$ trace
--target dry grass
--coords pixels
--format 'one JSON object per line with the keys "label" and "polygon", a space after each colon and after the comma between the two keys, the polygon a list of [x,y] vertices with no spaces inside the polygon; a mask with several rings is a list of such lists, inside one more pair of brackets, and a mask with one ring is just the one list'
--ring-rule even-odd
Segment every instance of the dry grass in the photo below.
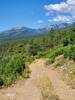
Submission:
{"label": "dry grass", "polygon": [[59,68],[64,64],[66,60],[63,55],[58,56],[60,57],[56,57],[55,61],[52,66],[55,68]]}
{"label": "dry grass", "polygon": [[52,84],[52,83],[49,77],[44,74],[41,78],[40,76],[39,84],[40,85],[38,85],[42,95],[42,100],[59,100],[58,96],[54,94],[54,90]]}
{"label": "dry grass", "polygon": [[[61,72],[63,73],[62,76],[62,80],[65,82],[67,82],[65,83],[71,87],[71,88],[75,89],[75,62],[73,61],[69,61],[68,59],[66,66],[65,66],[63,71]],[[65,64],[64,63],[64,65],[65,65]]]}

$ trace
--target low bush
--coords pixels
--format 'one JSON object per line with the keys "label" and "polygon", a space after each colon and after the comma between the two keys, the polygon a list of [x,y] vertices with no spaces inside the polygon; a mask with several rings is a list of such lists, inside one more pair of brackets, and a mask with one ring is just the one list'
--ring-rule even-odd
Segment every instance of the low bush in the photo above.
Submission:
{"label": "low bush", "polygon": [[5,85],[6,86],[10,85],[16,81],[17,78],[18,80],[18,76],[22,76],[22,75],[25,70],[25,74],[28,73],[28,69],[29,70],[27,66],[26,66],[24,61],[21,55],[17,55],[13,56],[9,58],[3,60],[0,64],[0,85]]}
{"label": "low bush", "polygon": [[46,57],[47,59],[48,57],[50,62],[48,63],[53,63],[56,57],[60,55],[64,55],[65,58],[67,58],[71,59],[75,61],[75,45],[67,45],[69,46],[62,47],[58,47],[53,49],[48,52],[47,53],[45,57]]}

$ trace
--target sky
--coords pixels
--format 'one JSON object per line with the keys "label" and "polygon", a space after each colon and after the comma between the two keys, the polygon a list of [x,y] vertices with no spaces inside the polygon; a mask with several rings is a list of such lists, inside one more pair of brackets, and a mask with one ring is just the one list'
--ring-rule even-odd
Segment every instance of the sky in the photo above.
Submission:
{"label": "sky", "polygon": [[69,23],[73,23],[71,22],[75,21],[75,0],[0,0],[0,31],[6,30],[14,27],[21,27],[23,26],[33,28],[38,28],[46,26],[50,24],[61,23],[65,22]]}

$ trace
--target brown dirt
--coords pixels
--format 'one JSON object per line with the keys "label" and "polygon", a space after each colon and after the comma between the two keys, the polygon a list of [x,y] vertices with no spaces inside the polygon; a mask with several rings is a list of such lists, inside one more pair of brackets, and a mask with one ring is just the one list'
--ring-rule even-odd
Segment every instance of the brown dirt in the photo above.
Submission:
{"label": "brown dirt", "polygon": [[58,72],[49,68],[50,69],[46,68],[45,61],[44,59],[39,59],[41,60],[36,60],[35,62],[30,65],[30,67],[31,71],[32,71],[29,79],[27,80],[21,80],[16,84],[12,87],[7,88],[5,89],[1,89],[0,92],[0,100],[41,100],[41,93],[38,87],[40,75],[41,76],[45,74],[51,79],[52,83],[53,86],[56,94],[55,95],[57,94],[59,96],[60,100],[75,100],[75,90],[73,90],[69,87],[61,80],[60,75]]}

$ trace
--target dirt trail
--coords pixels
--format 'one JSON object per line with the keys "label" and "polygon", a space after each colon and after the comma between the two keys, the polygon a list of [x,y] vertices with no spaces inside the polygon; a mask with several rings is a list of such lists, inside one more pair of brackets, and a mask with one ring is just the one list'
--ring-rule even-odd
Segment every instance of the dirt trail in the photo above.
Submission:
{"label": "dirt trail", "polygon": [[55,90],[56,94],[59,96],[60,100],[75,100],[75,91],[71,89],[67,86],[66,86],[62,80],[61,81],[59,73],[51,69],[47,69],[44,63],[46,61],[42,59],[41,59],[37,61],[36,61],[30,65],[31,71],[32,71],[29,79],[25,81],[26,80],[22,80],[17,83],[14,87],[8,87],[10,88],[0,90],[0,100],[41,100],[41,93],[37,86],[38,86],[39,82],[38,84],[40,76],[44,75],[44,74],[48,75],[51,80]]}
{"label": "dirt trail", "polygon": [[56,71],[49,69],[48,72],[48,74],[52,82],[52,84],[54,87],[55,93],[59,96],[60,100],[75,100],[75,90],[72,89],[64,83],[61,79],[61,78],[60,74]]}

